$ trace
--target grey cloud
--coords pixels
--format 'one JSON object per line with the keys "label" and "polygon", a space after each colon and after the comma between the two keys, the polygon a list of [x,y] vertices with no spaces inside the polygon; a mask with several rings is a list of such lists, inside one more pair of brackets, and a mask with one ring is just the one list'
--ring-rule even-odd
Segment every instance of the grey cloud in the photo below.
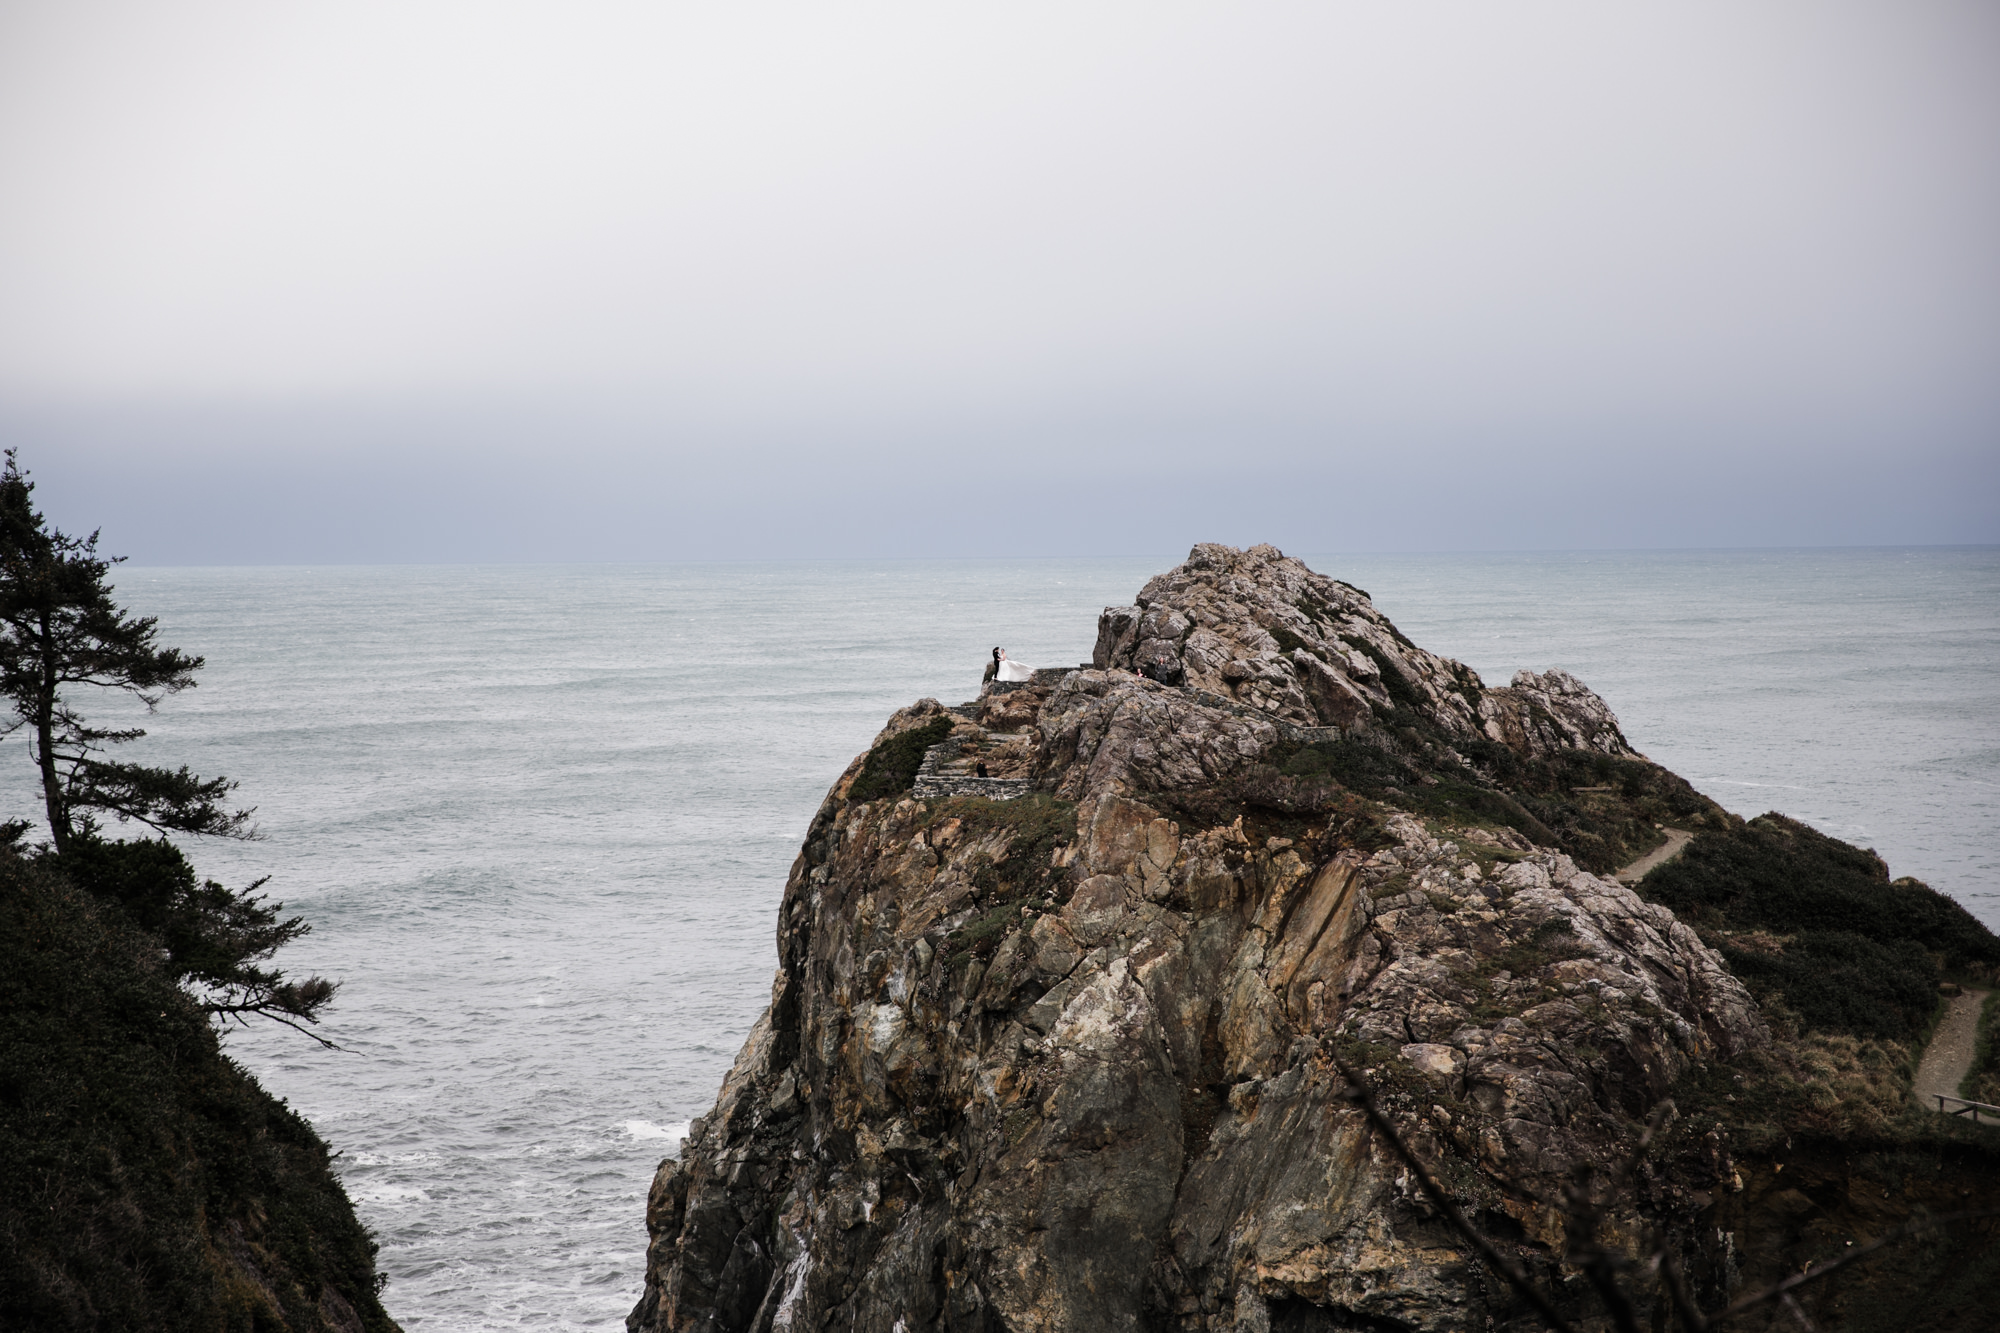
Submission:
{"label": "grey cloud", "polygon": [[[219,527],[160,546],[205,559],[431,558],[454,538],[497,552],[531,494],[565,497],[578,551],[615,547],[594,507],[631,508],[630,477],[678,498],[674,531],[732,537],[760,513],[785,523],[760,537],[828,551],[958,541],[963,527],[922,518],[925,495],[1047,496],[1052,472],[1124,484],[1205,536],[1262,513],[1310,527],[1306,495],[1374,487],[1354,541],[1379,547],[1776,540],[1995,540],[2000,530],[1972,492],[1991,475],[2000,410],[2000,83],[2000,12],[1985,4],[1342,6],[765,7],[352,5],[333,10],[213,3],[10,6],[0,34],[0,426],[103,505],[139,474],[292,518]],[[1467,477],[1510,499],[1566,494],[1656,513],[1618,526],[1578,516],[1526,536],[1457,493]],[[832,495],[907,499],[901,524],[841,524],[820,514]],[[1295,473],[1294,494],[1259,501],[1254,478],[1215,475],[1238,459]],[[1092,540],[1144,541],[1148,526],[1122,517]],[[537,492],[509,490],[527,457],[549,473]],[[1688,464],[1723,470],[1728,486],[1683,483]]]}

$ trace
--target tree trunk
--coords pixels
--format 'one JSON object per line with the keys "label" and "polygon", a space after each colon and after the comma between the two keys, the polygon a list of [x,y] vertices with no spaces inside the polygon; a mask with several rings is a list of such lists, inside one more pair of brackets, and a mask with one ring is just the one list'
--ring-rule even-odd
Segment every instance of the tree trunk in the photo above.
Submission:
{"label": "tree trunk", "polygon": [[41,688],[34,702],[34,718],[37,758],[41,773],[47,816],[55,849],[59,855],[67,852],[72,840],[63,788],[54,753],[53,716],[56,700],[56,665],[52,648],[53,628],[46,613],[41,618]]}

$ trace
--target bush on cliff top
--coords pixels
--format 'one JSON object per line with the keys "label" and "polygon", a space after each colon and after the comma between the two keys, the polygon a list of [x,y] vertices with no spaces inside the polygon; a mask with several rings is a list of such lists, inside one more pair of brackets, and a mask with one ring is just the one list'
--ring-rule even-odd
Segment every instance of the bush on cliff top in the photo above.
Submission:
{"label": "bush on cliff top", "polygon": [[1728,821],[1721,811],[1676,775],[1646,761],[1575,750],[1526,761],[1496,742],[1446,738],[1412,710],[1399,710],[1397,730],[1281,747],[1273,757],[1277,773],[1300,782],[1326,782],[1419,815],[1456,824],[1511,828],[1540,845],[1559,847],[1592,872],[1609,873],[1660,843],[1656,824],[1671,822],[1684,827],[1721,826]]}
{"label": "bush on cliff top", "polygon": [[308,1125],[223,1055],[210,1021],[168,973],[158,940],[48,869],[0,849],[0,1092],[0,1327],[49,1330],[122,1329],[322,1330],[344,1302],[371,1333],[394,1329],[376,1295],[371,1242],[331,1171],[327,1149]]}
{"label": "bush on cliff top", "polygon": [[1727,830],[1702,832],[1678,858],[1653,870],[1640,885],[1641,894],[1670,907],[1721,947],[1735,971],[1757,990],[1780,996],[1809,1029],[1909,1040],[1923,1032],[1935,1008],[1940,963],[1948,971],[1990,976],[2000,967],[2000,940],[1956,902],[1913,879],[1892,880],[1881,858],[1774,812]]}
{"label": "bush on cliff top", "polygon": [[1910,939],[1882,941],[1847,931],[1806,931],[1790,938],[1781,949],[1744,948],[1722,939],[1721,950],[1734,973],[1756,992],[1776,992],[1809,1030],[1908,1041],[1920,1035],[1928,1025],[1938,1002],[1938,972],[1931,955]]}
{"label": "bush on cliff top", "polygon": [[870,801],[909,790],[929,748],[942,742],[951,732],[954,720],[949,716],[941,716],[922,726],[897,733],[871,748],[848,794],[848,800]]}
{"label": "bush on cliff top", "polygon": [[2000,940],[1957,902],[1914,879],[1891,880],[1881,857],[1826,835],[1782,815],[1770,812],[1737,828],[1698,836],[1679,858],[1656,869],[1645,879],[1646,892],[1697,924],[1711,923],[1730,929],[1846,930],[1886,941],[1909,939],[1944,957],[1947,968],[1982,969],[2000,965]]}

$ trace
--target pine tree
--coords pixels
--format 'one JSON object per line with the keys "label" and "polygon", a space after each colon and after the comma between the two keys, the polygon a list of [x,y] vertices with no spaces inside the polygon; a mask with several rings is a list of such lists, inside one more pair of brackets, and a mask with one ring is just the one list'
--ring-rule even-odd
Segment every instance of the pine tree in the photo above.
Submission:
{"label": "pine tree", "polygon": [[[9,449],[0,476],[0,692],[14,709],[0,736],[24,732],[39,776],[55,867],[74,883],[120,909],[133,924],[155,935],[172,975],[195,991],[207,1012],[221,1020],[257,1014],[290,1024],[313,1023],[337,987],[320,977],[294,983],[262,963],[309,927],[257,893],[263,880],[240,892],[197,879],[183,853],[163,837],[170,833],[253,839],[252,810],[226,808],[234,781],[110,759],[107,748],[142,738],[144,729],[92,726],[79,702],[101,691],[123,692],[153,709],[166,697],[193,686],[204,659],[157,643],[157,618],[130,616],[115,603],[107,577],[119,559],[98,554],[98,533],[79,540],[51,527],[32,504],[33,485]],[[162,837],[143,840],[107,840],[97,816],[141,823]],[[13,844],[32,826],[18,821],[0,827],[0,842]]]}
{"label": "pine tree", "polygon": [[163,698],[193,686],[204,659],[156,644],[157,618],[128,616],[115,603],[106,578],[116,559],[97,554],[98,533],[79,540],[52,528],[32,505],[33,486],[9,449],[0,477],[0,691],[13,705],[14,717],[0,735],[25,730],[38,769],[51,838],[58,855],[70,851],[79,838],[94,836],[98,812],[143,823],[158,831],[245,838],[253,836],[250,810],[229,810],[222,804],[236,784],[224,778],[202,779],[183,766],[178,771],[110,760],[107,748],[142,738],[144,729],[92,727],[78,710],[74,697],[84,690],[114,690],[136,696],[152,711]]}

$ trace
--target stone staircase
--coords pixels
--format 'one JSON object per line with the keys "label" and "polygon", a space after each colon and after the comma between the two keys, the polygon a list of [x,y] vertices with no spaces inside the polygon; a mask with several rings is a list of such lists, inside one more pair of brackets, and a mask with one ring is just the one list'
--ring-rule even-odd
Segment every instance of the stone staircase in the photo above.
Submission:
{"label": "stone staircase", "polygon": [[[1028,794],[1034,789],[1032,779],[980,777],[975,770],[976,756],[964,754],[965,738],[955,737],[928,748],[912,787],[912,795],[919,798],[939,798],[973,796],[999,801],[1011,800]],[[950,710],[963,716],[976,717],[977,707],[975,703]]]}
{"label": "stone staircase", "polygon": [[[966,737],[953,737],[928,749],[914,781],[912,795],[918,798],[940,798],[973,796],[1005,802],[1028,794],[1034,789],[1031,778],[980,777],[976,770],[980,753],[966,753]],[[1029,680],[1017,682],[988,682],[982,685],[981,698],[948,707],[948,711],[969,721],[980,721],[983,700],[990,695],[1008,694],[1021,690],[1050,690],[1076,667],[1036,669]]]}

